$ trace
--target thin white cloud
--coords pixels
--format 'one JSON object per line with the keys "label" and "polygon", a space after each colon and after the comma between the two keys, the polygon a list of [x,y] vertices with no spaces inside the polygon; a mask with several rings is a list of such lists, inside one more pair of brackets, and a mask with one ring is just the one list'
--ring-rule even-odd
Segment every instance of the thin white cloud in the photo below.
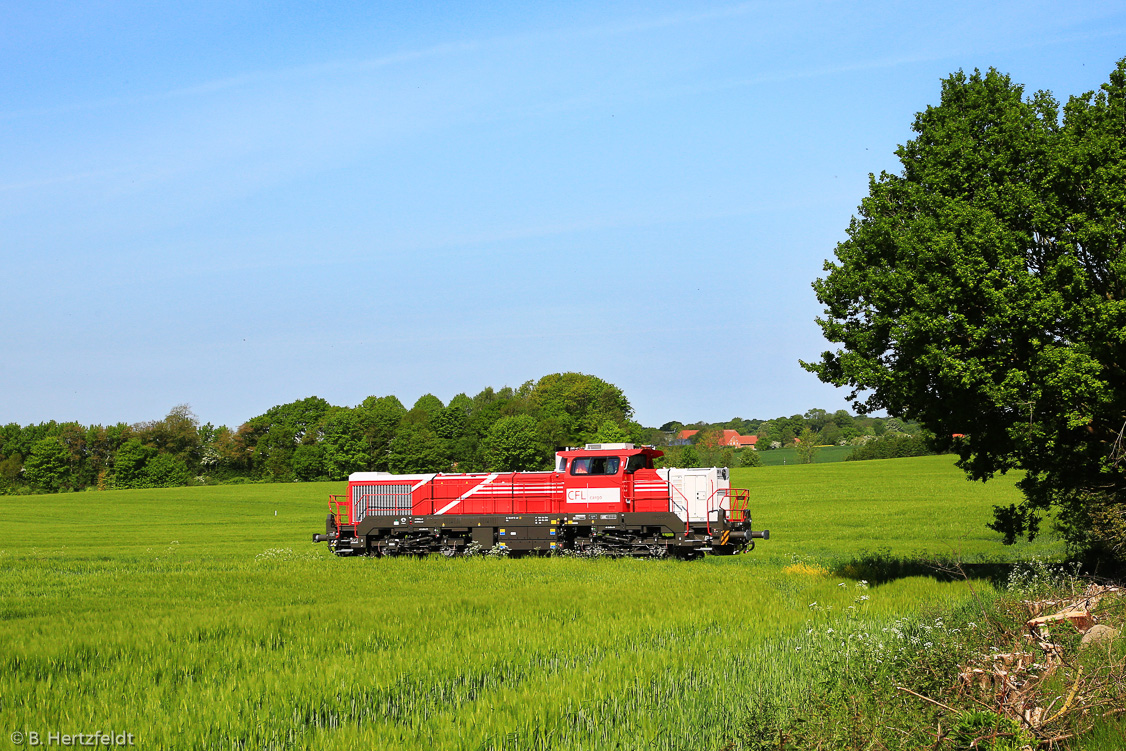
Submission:
{"label": "thin white cloud", "polygon": [[741,16],[765,6],[761,3],[741,3],[693,13],[669,14],[652,18],[641,18],[620,23],[558,30],[550,32],[539,31],[444,43],[418,49],[391,53],[367,59],[353,60],[336,60],[270,70],[252,71],[161,92],[134,96],[113,97],[46,107],[0,112],[0,121],[48,116],[88,110],[121,107],[174,98],[202,96],[222,91],[271,83],[282,83],[297,79],[308,79],[336,75],[349,75],[436,58],[466,54],[500,46],[533,46],[546,39],[562,40],[601,35],[625,35],[682,25],[695,24]]}
{"label": "thin white cloud", "polygon": [[[777,9],[769,3],[745,2],[691,12],[671,13],[649,18],[639,17],[618,23],[494,36],[481,39],[449,42],[357,60],[339,60],[244,73],[150,94],[106,98],[47,107],[0,112],[0,121],[56,115],[87,110],[127,107],[162,100],[203,96],[229,90],[327,77],[346,77],[370,71],[404,65],[429,59],[469,54],[499,47],[537,46],[547,39],[560,41],[601,35],[622,36],[673,27],[714,22],[747,16],[757,12],[772,13]],[[886,57],[842,65],[828,65],[802,70],[788,70],[691,89],[710,90],[820,77],[963,57],[974,52],[972,48],[944,46],[940,49],[911,55]],[[1002,53],[1038,47],[1077,43],[1090,40],[1126,36],[1122,28],[1109,28],[1104,30],[1060,35],[1053,37],[1022,35],[1023,42],[989,49],[990,53]],[[1107,11],[1069,18],[1071,25],[1122,15]],[[589,100],[577,99],[572,104],[582,104]],[[801,3],[812,9],[820,4]]]}
{"label": "thin white cloud", "polygon": [[118,170],[95,170],[76,173],[6,184],[0,183],[0,192],[13,191],[23,191],[52,186],[108,177],[123,174]]}
{"label": "thin white cloud", "polygon": [[479,41],[467,41],[436,45],[418,50],[400,52],[363,60],[339,60],[267,71],[252,72],[170,91],[161,96],[170,97],[179,97],[203,95],[223,90],[254,85],[267,82],[284,82],[294,79],[308,79],[337,74],[348,75],[395,66],[431,58],[470,53],[489,45],[491,40]]}

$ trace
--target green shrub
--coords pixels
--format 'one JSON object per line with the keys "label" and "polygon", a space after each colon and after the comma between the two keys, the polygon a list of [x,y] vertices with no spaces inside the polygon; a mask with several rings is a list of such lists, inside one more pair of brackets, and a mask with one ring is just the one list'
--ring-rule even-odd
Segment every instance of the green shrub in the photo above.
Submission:
{"label": "green shrub", "polygon": [[896,458],[930,455],[938,453],[933,449],[929,436],[925,434],[910,435],[890,434],[867,442],[863,445],[857,446],[845,460],[849,461]]}

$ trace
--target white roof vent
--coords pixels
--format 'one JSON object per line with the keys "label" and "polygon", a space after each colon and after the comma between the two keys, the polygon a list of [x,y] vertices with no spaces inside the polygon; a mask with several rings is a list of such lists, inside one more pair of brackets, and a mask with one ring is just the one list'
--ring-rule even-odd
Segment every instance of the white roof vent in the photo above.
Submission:
{"label": "white roof vent", "polygon": [[585,449],[588,450],[630,450],[635,448],[634,444],[630,443],[604,443],[600,444],[586,444]]}

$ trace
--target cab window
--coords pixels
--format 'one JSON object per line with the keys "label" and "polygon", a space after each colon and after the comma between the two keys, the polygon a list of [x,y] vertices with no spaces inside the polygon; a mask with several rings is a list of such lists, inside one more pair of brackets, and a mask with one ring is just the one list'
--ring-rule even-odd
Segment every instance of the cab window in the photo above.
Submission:
{"label": "cab window", "polygon": [[620,457],[577,457],[571,463],[571,475],[610,475],[617,474],[621,461]]}
{"label": "cab window", "polygon": [[643,454],[638,454],[628,458],[626,469],[626,473],[632,473],[639,469],[651,468],[651,462],[647,456]]}
{"label": "cab window", "polygon": [[557,457],[557,463],[556,472],[566,472],[567,468],[568,460],[563,457]]}

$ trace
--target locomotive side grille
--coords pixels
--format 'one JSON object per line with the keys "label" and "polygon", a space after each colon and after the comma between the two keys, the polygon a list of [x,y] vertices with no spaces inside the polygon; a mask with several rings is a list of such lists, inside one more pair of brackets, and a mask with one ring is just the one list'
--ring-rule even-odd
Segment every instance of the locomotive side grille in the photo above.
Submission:
{"label": "locomotive side grille", "polygon": [[358,523],[368,516],[410,515],[412,511],[412,484],[380,484],[378,485],[352,485],[352,499],[355,521]]}

